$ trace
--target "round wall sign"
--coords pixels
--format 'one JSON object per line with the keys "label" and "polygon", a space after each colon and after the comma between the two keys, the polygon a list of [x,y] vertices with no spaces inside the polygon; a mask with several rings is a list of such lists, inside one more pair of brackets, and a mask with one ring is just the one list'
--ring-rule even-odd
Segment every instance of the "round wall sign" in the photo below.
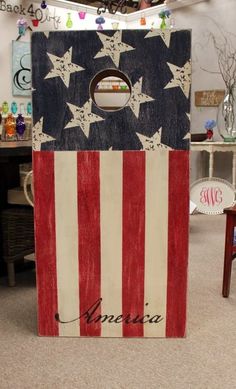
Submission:
{"label": "round wall sign", "polygon": [[235,204],[235,192],[234,188],[228,181],[218,178],[211,178],[207,177],[196,181],[191,185],[190,196],[191,201],[195,203],[197,207],[197,211],[206,214],[214,215],[223,213],[223,210]]}

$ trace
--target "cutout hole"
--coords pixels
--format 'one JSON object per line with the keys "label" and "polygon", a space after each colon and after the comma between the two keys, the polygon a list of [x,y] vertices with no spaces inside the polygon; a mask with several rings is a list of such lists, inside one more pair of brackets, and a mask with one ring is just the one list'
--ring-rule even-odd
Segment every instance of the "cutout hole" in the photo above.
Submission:
{"label": "cutout hole", "polygon": [[130,99],[131,93],[131,83],[127,76],[122,72],[118,70],[114,69],[106,69],[106,70],[99,72],[93,79],[90,84],[90,95],[93,101],[97,107],[105,111],[109,112],[113,112],[121,109],[125,107]]}

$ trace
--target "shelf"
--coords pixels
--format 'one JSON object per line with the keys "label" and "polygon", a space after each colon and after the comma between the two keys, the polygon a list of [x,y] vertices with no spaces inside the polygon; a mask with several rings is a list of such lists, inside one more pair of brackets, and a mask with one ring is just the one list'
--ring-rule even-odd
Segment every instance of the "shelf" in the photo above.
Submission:
{"label": "shelf", "polygon": [[24,140],[22,141],[0,141],[0,157],[19,156],[28,156],[32,154],[32,140]]}
{"label": "shelf", "polygon": [[117,89],[118,90],[114,89],[97,89],[99,90],[95,90],[94,93],[94,94],[99,93],[130,93],[129,89],[125,90]]}

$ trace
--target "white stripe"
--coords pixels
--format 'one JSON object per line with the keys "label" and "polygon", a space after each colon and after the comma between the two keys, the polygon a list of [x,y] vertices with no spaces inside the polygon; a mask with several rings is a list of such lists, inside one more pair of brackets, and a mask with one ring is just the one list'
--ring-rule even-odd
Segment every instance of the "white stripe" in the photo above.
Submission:
{"label": "white stripe", "polygon": [[[77,152],[54,152],[55,158],[55,203],[56,225],[56,242],[57,264],[58,305],[58,309],[61,321],[69,321],[79,317],[79,280],[78,257],[78,223],[77,200]],[[59,336],[79,336],[79,320],[69,324],[59,324]]]}
{"label": "white stripe", "polygon": [[[102,310],[101,314],[112,314],[117,316],[122,314],[122,160],[122,152],[114,151],[106,151],[100,153],[100,195],[101,229],[101,284]],[[104,322],[102,325],[102,336],[117,337],[122,337],[122,324],[110,323]]]}
{"label": "white stripe", "polygon": [[145,225],[145,303],[149,303],[144,309],[146,314],[152,315],[156,314],[160,315],[164,318],[160,323],[156,324],[145,323],[144,328],[144,337],[165,337],[166,317],[166,303],[167,281],[167,261],[168,239],[168,170],[169,152],[165,150],[154,151],[146,152],[146,202]]}

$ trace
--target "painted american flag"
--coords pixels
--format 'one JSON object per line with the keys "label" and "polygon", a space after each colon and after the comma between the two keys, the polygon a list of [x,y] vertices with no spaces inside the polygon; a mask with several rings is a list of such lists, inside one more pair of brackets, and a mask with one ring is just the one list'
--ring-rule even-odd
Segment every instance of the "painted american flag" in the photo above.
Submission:
{"label": "painted american flag", "polygon": [[[101,32],[89,31],[37,33],[33,36],[32,50],[34,127],[33,132],[33,159],[35,202],[35,230],[36,248],[39,334],[47,336],[149,337],[185,337],[188,246],[189,178],[190,72],[190,31],[131,31]],[[121,110],[114,112],[106,112],[98,108],[88,95],[88,84],[97,72],[108,67],[117,68],[127,74],[131,82],[132,91],[129,103]],[[158,77],[153,77],[153,65],[158,71]]]}
{"label": "painted american flag", "polygon": [[[163,150],[150,152],[54,152],[34,152],[35,186],[35,215],[39,309],[39,331],[41,335],[88,336],[144,336],[148,337],[181,336],[185,335],[188,240],[188,152]],[[123,320],[129,313],[133,319],[138,315],[141,319],[144,315],[160,315],[162,319],[159,323],[112,323],[99,321],[88,323],[86,315],[75,321],[101,297],[102,301],[92,319],[100,315],[123,315]],[[57,312],[61,321],[73,323],[60,324],[54,318]]]}

